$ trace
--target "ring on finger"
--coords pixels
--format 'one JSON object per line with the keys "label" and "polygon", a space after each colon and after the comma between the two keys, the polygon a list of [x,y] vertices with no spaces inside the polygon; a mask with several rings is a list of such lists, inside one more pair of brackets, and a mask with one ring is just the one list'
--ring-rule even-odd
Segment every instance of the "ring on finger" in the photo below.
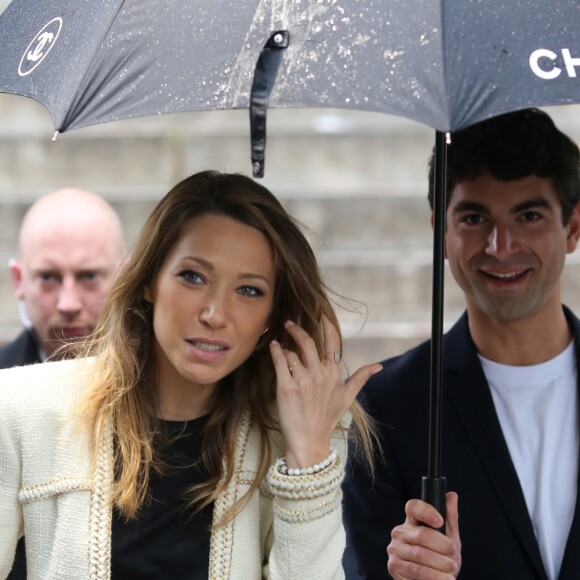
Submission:
{"label": "ring on finger", "polygon": [[340,363],[342,359],[340,350],[334,350],[331,355],[330,353],[326,355],[326,359],[327,358],[338,365]]}

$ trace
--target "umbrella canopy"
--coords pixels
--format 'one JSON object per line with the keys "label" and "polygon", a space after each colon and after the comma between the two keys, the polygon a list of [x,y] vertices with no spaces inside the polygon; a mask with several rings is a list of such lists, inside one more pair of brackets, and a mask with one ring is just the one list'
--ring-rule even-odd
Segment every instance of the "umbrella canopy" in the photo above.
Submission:
{"label": "umbrella canopy", "polygon": [[423,497],[444,511],[444,479],[440,475],[441,367],[445,200],[445,132],[455,131],[492,116],[526,107],[580,102],[580,40],[580,8],[575,0],[413,0],[242,0],[13,0],[0,18],[0,92],[20,94],[38,100],[49,109],[58,132],[135,116],[211,109],[250,108],[254,174],[260,176],[263,170],[266,107],[324,107],[362,109],[404,116],[437,128],[435,186],[432,382],[428,474]]}
{"label": "umbrella canopy", "polygon": [[289,38],[268,103],[275,107],[333,107],[371,110],[405,116],[444,131],[453,131],[502,112],[527,107],[571,102],[579,94],[580,48],[578,33],[580,10],[575,0],[415,0],[411,3],[398,0],[170,0],[13,0],[0,17],[0,91],[28,96],[43,103],[51,113],[56,130],[62,131],[129,117],[184,111],[249,107],[255,66],[265,44],[275,30],[287,31]]}

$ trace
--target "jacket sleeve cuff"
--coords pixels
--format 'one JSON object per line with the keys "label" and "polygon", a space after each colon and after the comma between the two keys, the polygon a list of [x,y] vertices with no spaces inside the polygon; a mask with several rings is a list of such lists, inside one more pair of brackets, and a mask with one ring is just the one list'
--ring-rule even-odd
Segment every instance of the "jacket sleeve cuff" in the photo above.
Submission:
{"label": "jacket sleeve cuff", "polygon": [[279,460],[270,467],[267,477],[267,482],[270,492],[274,497],[273,507],[275,515],[284,521],[292,523],[303,523],[319,519],[336,510],[340,509],[342,498],[341,483],[344,476],[344,465],[339,455],[332,464],[318,473],[305,475],[288,475],[279,472]]}

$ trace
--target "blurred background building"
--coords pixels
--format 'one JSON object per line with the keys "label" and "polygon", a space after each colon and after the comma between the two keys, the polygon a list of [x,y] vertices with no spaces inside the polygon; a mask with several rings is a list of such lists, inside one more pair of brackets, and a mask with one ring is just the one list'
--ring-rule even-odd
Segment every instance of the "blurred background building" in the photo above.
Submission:
{"label": "blurred background building", "polygon": [[[376,113],[329,110],[286,110],[269,110],[265,176],[263,182],[304,225],[320,259],[327,284],[337,293],[339,315],[346,339],[345,361],[352,370],[361,364],[394,355],[427,338],[430,334],[432,237],[427,200],[427,162],[433,143],[435,131],[416,122]],[[54,130],[49,113],[39,104],[23,97],[0,94],[0,344],[17,335],[21,327],[8,273],[8,259],[16,254],[18,227],[28,206],[41,195],[60,187],[71,186],[93,190],[111,200],[125,223],[129,247],[152,207],[169,188],[189,174],[207,168],[251,174],[248,112],[244,111],[219,111],[127,120],[66,133],[51,141]],[[564,300],[580,313],[580,261],[578,253],[568,257],[569,265],[564,277]],[[562,130],[580,143],[580,105],[547,108]],[[447,274],[445,298],[445,326],[452,324],[463,310],[463,297]],[[0,13],[9,2],[0,0]]]}

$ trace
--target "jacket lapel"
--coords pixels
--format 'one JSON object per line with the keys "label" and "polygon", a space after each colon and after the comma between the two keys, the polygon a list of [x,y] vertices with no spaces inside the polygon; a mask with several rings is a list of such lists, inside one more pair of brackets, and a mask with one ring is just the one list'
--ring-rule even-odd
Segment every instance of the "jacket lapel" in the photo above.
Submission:
{"label": "jacket lapel", "polygon": [[110,572],[112,521],[112,508],[111,503],[114,472],[113,443],[113,434],[110,416],[105,423],[102,440],[99,444],[96,454],[93,470],[93,488],[90,501],[89,530],[89,580],[110,580]]}
{"label": "jacket lapel", "polygon": [[23,332],[22,357],[20,364],[24,365],[40,363],[41,361],[39,353],[38,346],[34,337],[34,333],[30,329]]}
{"label": "jacket lapel", "polygon": [[234,477],[225,490],[219,495],[214,504],[213,521],[211,533],[209,575],[209,580],[225,580],[231,577],[234,546],[234,534],[235,518],[228,520],[224,525],[219,525],[220,521],[231,507],[239,500],[242,489],[243,467],[250,434],[251,420],[250,415],[246,411],[241,420],[237,439],[234,470]]}
{"label": "jacket lapel", "polygon": [[[576,502],[573,520],[568,538],[559,576],[559,580],[577,580],[580,576],[580,558],[578,555],[578,546],[580,546],[580,467],[577,479],[577,489]],[[564,311],[575,340],[576,367],[577,377],[578,400],[580,405],[580,366],[578,362],[580,359],[580,321],[572,313],[568,308],[564,307]]]}
{"label": "jacket lapel", "polygon": [[498,420],[490,390],[486,380],[468,329],[467,315],[465,314],[444,338],[444,390],[451,410],[455,412],[468,440],[471,444],[486,474],[499,503],[509,522],[515,529],[524,549],[541,578],[546,578],[542,560],[527,509],[523,493]]}

